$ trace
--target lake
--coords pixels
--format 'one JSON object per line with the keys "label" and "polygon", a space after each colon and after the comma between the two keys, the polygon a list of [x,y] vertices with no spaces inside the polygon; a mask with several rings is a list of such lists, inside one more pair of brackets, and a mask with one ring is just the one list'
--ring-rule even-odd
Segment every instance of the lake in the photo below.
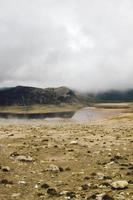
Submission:
{"label": "lake", "polygon": [[65,119],[66,119],[73,122],[88,122],[102,119],[106,119],[108,117],[114,116],[120,114],[122,110],[118,109],[107,109],[91,107],[86,107],[81,109],[80,109],[77,111],[58,112],[42,113],[21,113],[1,112],[0,114],[0,118],[2,119],[11,120],[15,119],[22,120],[41,120],[43,119],[47,121],[48,122],[54,122],[61,121]]}

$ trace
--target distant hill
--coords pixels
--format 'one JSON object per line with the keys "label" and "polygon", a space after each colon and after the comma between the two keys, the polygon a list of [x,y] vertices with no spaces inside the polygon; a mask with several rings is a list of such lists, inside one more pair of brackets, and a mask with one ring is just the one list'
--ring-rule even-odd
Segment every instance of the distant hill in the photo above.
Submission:
{"label": "distant hill", "polygon": [[82,94],[78,92],[72,90],[66,87],[50,88],[46,88],[46,89],[31,87],[22,86],[18,86],[16,87],[8,88],[4,88],[0,89],[0,106],[4,106],[17,105],[25,106],[37,104],[51,104],[72,103],[82,103],[86,104],[93,103],[108,102],[112,103],[113,102],[129,102],[133,101],[133,90],[121,91],[116,91],[114,90],[95,94],[93,93],[88,93]]}
{"label": "distant hill", "polygon": [[0,104],[1,106],[12,105],[24,105],[24,106],[36,104],[54,104],[67,103],[71,103],[78,102],[78,98],[77,97],[73,91],[66,87],[52,88],[48,88],[44,89],[32,87],[18,86],[16,87],[15,87],[3,89],[0,90]]}
{"label": "distant hill", "polygon": [[89,102],[93,102],[97,103],[104,102],[110,103],[111,102],[133,102],[133,89],[124,91],[113,90],[104,92],[96,93],[97,94],[92,93],[86,94],[87,100]]}

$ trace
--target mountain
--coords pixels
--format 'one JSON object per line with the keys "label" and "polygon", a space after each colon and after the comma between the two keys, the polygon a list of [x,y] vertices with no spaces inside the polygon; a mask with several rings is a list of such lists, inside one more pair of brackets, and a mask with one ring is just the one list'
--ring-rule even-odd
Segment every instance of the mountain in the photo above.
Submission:
{"label": "mountain", "polygon": [[76,95],[73,91],[66,87],[50,88],[43,89],[39,88],[32,87],[18,86],[16,87],[15,87],[3,89],[0,90],[0,105],[4,106],[9,105],[24,105],[43,104],[52,104],[67,103],[71,103],[78,102],[78,99]]}
{"label": "mountain", "polygon": [[119,91],[114,90],[95,94],[96,93],[89,93],[81,94],[80,92],[74,91],[66,87],[50,88],[46,88],[46,89],[31,87],[22,86],[18,86],[16,87],[8,88],[4,88],[0,89],[0,105],[3,106],[18,105],[25,106],[37,104],[51,104],[72,103],[79,103],[86,104],[93,103],[108,102],[112,103],[113,102],[129,102],[133,101],[133,90]]}
{"label": "mountain", "polygon": [[97,94],[92,93],[86,94],[87,101],[89,102],[93,102],[97,103],[98,101],[98,103],[103,102],[110,102],[108,103],[117,102],[133,102],[133,89],[131,89],[129,90],[122,91],[116,90],[112,90],[104,92],[96,93]]}

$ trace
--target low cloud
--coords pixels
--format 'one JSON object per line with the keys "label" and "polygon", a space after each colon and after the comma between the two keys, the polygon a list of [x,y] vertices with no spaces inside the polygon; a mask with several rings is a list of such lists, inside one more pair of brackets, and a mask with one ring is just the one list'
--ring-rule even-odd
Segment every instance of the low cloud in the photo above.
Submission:
{"label": "low cloud", "polygon": [[54,87],[64,85],[82,91],[98,91],[112,89],[123,89],[133,88],[133,14],[133,0],[92,0],[37,0],[25,0],[21,1],[15,0],[0,0],[0,83],[1,87],[6,86],[25,85],[29,85],[41,87]]}

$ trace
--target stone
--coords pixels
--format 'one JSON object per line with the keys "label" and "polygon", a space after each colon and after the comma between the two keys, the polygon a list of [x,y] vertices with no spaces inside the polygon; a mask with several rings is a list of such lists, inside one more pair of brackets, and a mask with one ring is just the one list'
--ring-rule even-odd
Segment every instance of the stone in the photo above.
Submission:
{"label": "stone", "polygon": [[22,180],[17,183],[19,184],[26,185],[26,181]]}
{"label": "stone", "polygon": [[1,167],[1,170],[4,172],[9,172],[10,171],[10,167],[6,166],[2,166],[4,167]]}
{"label": "stone", "polygon": [[40,192],[36,194],[38,195],[36,196],[40,197],[44,197],[45,195],[45,194]]}
{"label": "stone", "polygon": [[118,180],[120,181],[115,181],[111,183],[112,190],[113,189],[126,189],[128,186],[128,182],[125,180]]}
{"label": "stone", "polygon": [[107,194],[103,193],[101,194],[95,194],[87,198],[87,200],[113,200],[115,199]]}
{"label": "stone", "polygon": [[110,187],[110,186],[109,182],[104,182],[100,184],[99,188],[105,188]]}
{"label": "stone", "polygon": [[115,199],[107,194],[103,193],[104,194],[100,194],[96,195],[96,200],[113,200]]}
{"label": "stone", "polygon": [[10,154],[11,157],[15,157],[20,155],[16,152],[14,152]]}
{"label": "stone", "polygon": [[82,190],[88,190],[90,186],[89,184],[84,184],[81,186]]}
{"label": "stone", "polygon": [[1,181],[0,179],[0,184],[5,185],[12,185],[14,183],[11,181],[6,180],[8,179],[2,179]]}
{"label": "stone", "polygon": [[37,183],[34,188],[37,189],[39,188],[39,185]]}
{"label": "stone", "polygon": [[76,140],[72,141],[71,140],[70,145],[77,145],[78,143],[78,141]]}
{"label": "stone", "polygon": [[47,190],[47,194],[51,195],[52,196],[56,196],[57,194],[57,192],[55,188],[50,188]]}
{"label": "stone", "polygon": [[92,173],[92,176],[96,177],[95,178],[95,179],[102,180],[104,179],[105,175],[103,173],[99,172],[97,173]]}
{"label": "stone", "polygon": [[88,197],[87,196],[87,200],[96,200],[96,194],[94,194]]}
{"label": "stone", "polygon": [[66,195],[68,197],[71,199],[71,198],[75,198],[76,196],[75,192],[67,192]]}
{"label": "stone", "polygon": [[71,171],[71,168],[70,167],[66,167],[65,170],[66,171]]}
{"label": "stone", "polygon": [[16,160],[24,162],[33,162],[33,158],[30,156],[18,155],[20,156],[16,156],[15,159]]}
{"label": "stone", "polygon": [[60,191],[60,195],[65,195],[69,192],[67,191],[65,191],[65,190],[61,192]]}
{"label": "stone", "polygon": [[60,172],[60,168],[57,166],[53,164],[52,164],[45,170],[48,171],[55,172],[56,173]]}
{"label": "stone", "polygon": [[107,194],[105,194],[102,198],[102,200],[113,200],[115,199]]}
{"label": "stone", "polygon": [[47,183],[43,183],[41,186],[41,188],[45,189],[49,188],[49,185]]}
{"label": "stone", "polygon": [[133,184],[133,180],[129,180],[128,182],[129,184]]}
{"label": "stone", "polygon": [[60,172],[63,172],[65,170],[61,167],[59,167]]}

